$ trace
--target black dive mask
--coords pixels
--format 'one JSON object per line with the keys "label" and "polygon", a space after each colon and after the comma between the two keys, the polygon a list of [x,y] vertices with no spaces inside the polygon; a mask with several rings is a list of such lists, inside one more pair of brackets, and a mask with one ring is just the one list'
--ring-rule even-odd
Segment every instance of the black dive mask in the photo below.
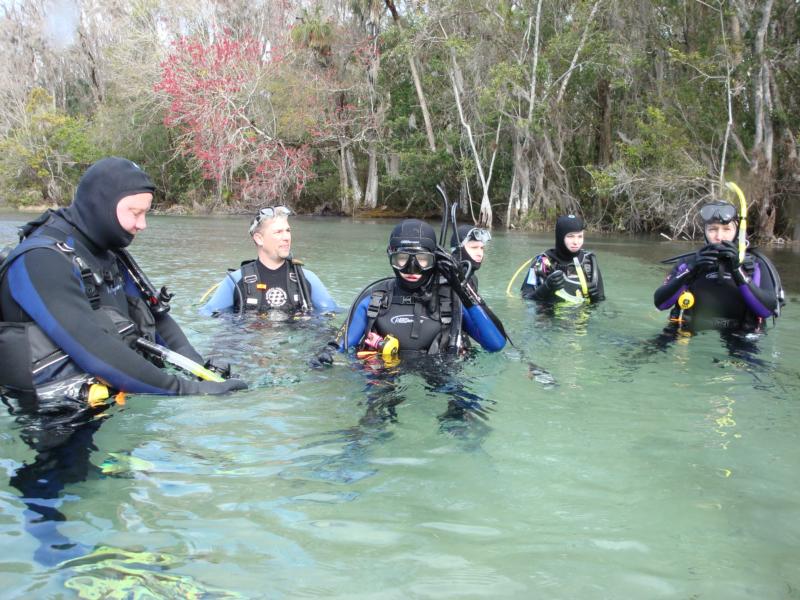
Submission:
{"label": "black dive mask", "polygon": [[[399,248],[394,250],[390,249],[387,252],[391,266],[395,272],[395,276],[397,283],[400,287],[410,291],[426,287],[432,279],[434,273],[435,255],[426,249],[422,248]],[[409,275],[422,275],[418,281],[409,281],[403,278],[402,274]]]}

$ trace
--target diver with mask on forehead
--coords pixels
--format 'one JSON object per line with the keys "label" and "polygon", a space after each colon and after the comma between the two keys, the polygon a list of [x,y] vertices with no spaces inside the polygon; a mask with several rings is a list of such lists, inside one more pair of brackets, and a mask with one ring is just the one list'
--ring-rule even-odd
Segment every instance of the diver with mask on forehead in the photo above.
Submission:
{"label": "diver with mask on forehead", "polygon": [[450,248],[452,256],[460,263],[469,264],[470,274],[469,281],[477,292],[478,289],[478,281],[476,273],[481,267],[485,258],[487,244],[492,238],[491,233],[486,229],[481,228],[466,224],[458,225],[455,232],[451,235]]}
{"label": "diver with mask on forehead", "polygon": [[[694,253],[677,257],[663,262],[678,261],[654,295],[654,305],[661,310],[670,310],[670,320],[673,326],[690,331],[709,329],[752,332],[761,331],[768,317],[778,317],[783,299],[783,293],[777,271],[769,259],[755,249],[746,248],[746,232],[741,225],[741,218],[733,204],[723,200],[716,200],[703,206],[700,210],[706,244]],[[739,248],[732,242],[738,239]]]}
{"label": "diver with mask on forehead", "polygon": [[293,213],[287,206],[263,207],[253,218],[248,231],[256,248],[257,258],[244,261],[237,270],[231,270],[224,279],[209,291],[215,291],[213,295],[199,311],[205,315],[214,315],[227,311],[241,314],[248,312],[267,316],[270,320],[285,321],[312,312],[322,313],[337,310],[337,306],[316,274],[303,266],[303,262],[294,258],[291,253],[292,237],[291,227],[288,219]]}

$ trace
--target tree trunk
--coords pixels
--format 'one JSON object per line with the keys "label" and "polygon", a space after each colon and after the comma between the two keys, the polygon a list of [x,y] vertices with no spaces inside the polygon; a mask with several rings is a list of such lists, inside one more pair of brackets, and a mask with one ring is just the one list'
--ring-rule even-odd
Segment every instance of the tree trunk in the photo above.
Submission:
{"label": "tree trunk", "polygon": [[756,237],[765,241],[774,240],[774,232],[776,213],[773,201],[773,156],[774,136],[772,124],[773,106],[771,92],[771,71],[769,58],[765,53],[765,40],[770,23],[773,0],[766,0],[762,9],[761,20],[755,36],[754,57],[760,66],[754,78],[754,108],[755,133],[753,143],[751,172],[753,185],[752,196],[758,210],[758,225]]}
{"label": "tree trunk", "polygon": [[[435,138],[432,126],[432,122],[416,64],[416,60],[413,53],[410,49],[407,57],[416,92],[425,125],[426,134],[431,152],[436,152]],[[398,11],[393,0],[384,0],[385,4],[392,15],[393,20],[398,27],[402,27],[402,22]]]}
{"label": "tree trunk", "polygon": [[409,53],[408,60],[418,99],[423,116],[427,138],[431,152],[436,152],[435,138],[432,126],[432,122],[419,75],[416,66],[416,62],[413,54]]}
{"label": "tree trunk", "polygon": [[597,138],[597,154],[596,158],[598,166],[603,167],[607,166],[611,163],[612,151],[611,112],[610,87],[609,82],[606,78],[602,78],[598,81],[597,88],[598,119]]}
{"label": "tree trunk", "polygon": [[377,206],[378,186],[378,178],[377,141],[371,140],[368,146],[368,173],[365,193],[364,204],[366,208],[373,209]]}
{"label": "tree trunk", "polygon": [[351,146],[347,146],[344,151],[345,157],[345,163],[348,181],[349,192],[351,191],[352,204],[351,209],[354,211],[362,205],[363,199],[363,192],[358,178],[358,174]]}
{"label": "tree trunk", "polygon": [[351,196],[348,181],[346,158],[346,146],[343,140],[340,140],[339,157],[339,188],[341,209],[344,214],[351,214],[350,203],[350,198]]}

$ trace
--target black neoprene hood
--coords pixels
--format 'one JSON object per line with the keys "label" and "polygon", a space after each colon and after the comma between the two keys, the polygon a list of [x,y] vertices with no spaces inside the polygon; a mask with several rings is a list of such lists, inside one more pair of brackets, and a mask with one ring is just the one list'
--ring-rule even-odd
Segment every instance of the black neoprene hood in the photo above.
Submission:
{"label": "black neoprene hood", "polygon": [[73,202],[63,213],[66,218],[100,249],[105,250],[125,247],[130,244],[134,236],[122,228],[117,218],[116,209],[120,200],[127,196],[143,193],[154,193],[155,187],[153,183],[140,167],[133,162],[124,158],[110,157],[94,163],[85,173],[79,182]]}

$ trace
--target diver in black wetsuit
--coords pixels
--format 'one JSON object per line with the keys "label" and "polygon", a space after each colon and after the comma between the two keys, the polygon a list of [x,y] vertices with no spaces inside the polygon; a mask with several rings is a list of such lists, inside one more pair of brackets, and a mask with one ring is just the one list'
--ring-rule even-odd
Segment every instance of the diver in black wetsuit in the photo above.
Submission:
{"label": "diver in black wetsuit", "polygon": [[[746,249],[745,238],[746,232],[740,229],[740,217],[732,204],[719,200],[701,207],[700,215],[704,223],[705,246],[693,254],[678,257],[677,263],[663,283],[654,293],[654,304],[661,310],[671,309],[670,320],[673,328],[694,332],[705,329],[715,329],[723,331],[760,332],[770,316],[778,317],[783,299],[783,293],[777,271],[768,258],[756,250]],[[739,248],[732,242],[738,238],[740,242]]]}
{"label": "diver in black wetsuit", "polygon": [[469,280],[475,290],[478,291],[478,281],[476,273],[480,268],[485,257],[486,244],[491,240],[491,234],[488,230],[465,224],[457,227],[456,231],[452,235],[450,241],[451,253],[456,260],[460,262],[466,262],[469,266],[471,270]]}
{"label": "diver in black wetsuit", "polygon": [[3,323],[0,327],[0,387],[30,393],[77,376],[88,375],[101,379],[116,391],[175,395],[192,394],[218,394],[246,387],[243,382],[233,379],[222,382],[196,381],[182,378],[164,371],[134,349],[135,338],[143,337],[156,341],[201,364],[202,359],[167,311],[166,304],[156,298],[144,298],[135,281],[136,274],[124,263],[125,249],[146,226],[145,217],[152,201],[154,186],[148,176],[133,162],[119,158],[106,158],[92,165],[80,180],[73,203],[68,208],[47,212],[24,228],[25,239],[12,251],[0,269],[0,307]]}
{"label": "diver in black wetsuit", "polygon": [[[485,417],[486,411],[479,399],[452,376],[458,364],[457,357],[468,345],[467,334],[490,352],[500,351],[505,345],[506,337],[502,325],[478,295],[458,261],[438,246],[434,228],[420,220],[408,219],[399,224],[392,230],[387,251],[395,276],[381,280],[367,287],[355,300],[348,314],[340,341],[331,343],[311,362],[315,366],[332,363],[334,352],[356,349],[356,356],[365,359],[364,368],[369,379],[366,421],[395,418],[395,406],[405,399],[397,390],[397,376],[406,373],[418,373],[431,391],[445,393],[449,398],[448,410],[439,418],[448,424],[467,415]],[[400,363],[386,356],[382,350],[391,338],[396,338]],[[381,354],[385,357],[385,364],[375,364]]]}
{"label": "diver in black wetsuit", "polygon": [[374,346],[371,334],[376,334],[380,339],[392,334],[398,341],[400,353],[414,352],[432,354],[443,352],[457,352],[465,347],[465,332],[491,353],[504,348],[506,339],[502,326],[469,283],[456,262],[438,247],[435,232],[431,226],[419,220],[409,219],[396,226],[391,233],[387,251],[395,276],[380,280],[363,291],[352,305],[345,324],[343,340],[332,348],[328,347],[320,356],[321,362],[330,363],[332,359],[331,351],[352,349],[367,350]]}
{"label": "diver in black wetsuit", "polygon": [[568,215],[557,218],[555,233],[555,246],[534,258],[531,263],[528,274],[521,287],[522,298],[548,302],[564,300],[576,303],[583,302],[587,299],[594,303],[605,299],[603,281],[598,262],[594,253],[583,249],[585,223],[579,216]]}
{"label": "diver in black wetsuit", "polygon": [[20,492],[27,507],[25,529],[41,542],[33,557],[42,564],[51,565],[86,553],[87,549],[65,538],[56,527],[65,518],[58,508],[65,485],[85,480],[94,468],[88,459],[94,448],[92,439],[108,406],[102,394],[96,402],[91,393],[95,387],[135,393],[182,394],[218,394],[247,387],[236,378],[220,382],[188,380],[162,370],[133,348],[138,338],[155,341],[195,361],[203,362],[173,319],[168,315],[167,294],[160,298],[143,289],[144,276],[124,249],[146,225],[145,218],[153,197],[154,185],[140,168],[126,159],[108,158],[93,164],[80,180],[73,203],[67,208],[45,213],[22,229],[24,238],[0,265],[0,396],[18,422],[23,440],[37,453],[34,460],[19,467],[9,480]]}

